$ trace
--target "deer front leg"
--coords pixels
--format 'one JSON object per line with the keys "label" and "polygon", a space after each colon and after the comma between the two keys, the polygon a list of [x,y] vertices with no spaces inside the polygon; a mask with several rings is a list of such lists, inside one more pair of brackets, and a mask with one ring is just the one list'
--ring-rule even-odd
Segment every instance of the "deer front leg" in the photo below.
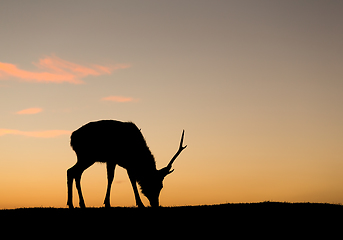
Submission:
{"label": "deer front leg", "polygon": [[108,181],[107,190],[104,202],[106,208],[110,208],[111,207],[110,202],[110,197],[111,187],[113,180],[114,176],[115,164],[108,162],[107,163],[107,175]]}
{"label": "deer front leg", "polygon": [[133,174],[128,171],[128,175],[133,188],[134,193],[136,202],[136,204],[139,208],[143,208],[145,207],[140,198],[136,183],[136,178]]}

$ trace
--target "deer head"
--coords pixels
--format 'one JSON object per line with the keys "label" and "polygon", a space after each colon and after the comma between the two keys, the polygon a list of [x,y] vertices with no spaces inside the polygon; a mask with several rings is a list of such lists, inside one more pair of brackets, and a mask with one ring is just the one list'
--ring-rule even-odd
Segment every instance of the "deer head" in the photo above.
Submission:
{"label": "deer head", "polygon": [[163,187],[163,181],[165,177],[174,171],[174,169],[172,170],[171,171],[172,165],[175,160],[179,155],[187,146],[183,146],[184,132],[184,130],[183,130],[179,147],[178,151],[176,153],[170,161],[167,166],[157,171],[157,173],[151,178],[145,180],[140,183],[142,192],[148,199],[152,207],[158,207],[159,205],[159,198],[160,192]]}

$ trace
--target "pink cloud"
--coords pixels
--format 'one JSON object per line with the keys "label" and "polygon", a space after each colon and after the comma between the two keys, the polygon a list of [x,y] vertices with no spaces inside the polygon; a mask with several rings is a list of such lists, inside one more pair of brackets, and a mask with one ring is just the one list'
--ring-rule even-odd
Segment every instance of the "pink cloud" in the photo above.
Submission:
{"label": "pink cloud", "polygon": [[130,97],[114,96],[107,96],[109,97],[105,97],[100,100],[105,101],[120,102],[135,102],[138,100]]}
{"label": "pink cloud", "polygon": [[84,82],[80,79],[89,76],[97,76],[107,74],[111,74],[114,70],[121,69],[129,68],[131,66],[123,64],[119,64],[108,66],[93,65],[89,66],[84,66],[67,61],[59,58],[54,55],[41,59],[40,59],[38,63],[32,63],[42,71],[28,71],[20,69],[15,65],[10,63],[4,63],[0,62],[0,78],[5,78],[12,77],[20,79],[27,82],[48,82],[59,83],[66,82],[74,84],[81,84]]}
{"label": "pink cloud", "polygon": [[22,131],[14,129],[0,129],[0,136],[9,135],[17,135],[30,137],[43,138],[52,138],[57,137],[63,135],[70,135],[71,133],[71,131],[63,130],[55,130],[37,131]]}
{"label": "pink cloud", "polygon": [[29,114],[36,114],[43,111],[43,109],[41,108],[30,108],[26,109],[16,112],[16,114],[22,115]]}

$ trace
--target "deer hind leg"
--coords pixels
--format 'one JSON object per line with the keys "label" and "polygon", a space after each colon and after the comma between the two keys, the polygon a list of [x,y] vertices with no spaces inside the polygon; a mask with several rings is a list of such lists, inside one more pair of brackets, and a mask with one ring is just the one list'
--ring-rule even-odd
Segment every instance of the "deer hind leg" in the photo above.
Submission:
{"label": "deer hind leg", "polygon": [[75,165],[67,170],[67,200],[67,204],[69,207],[70,208],[74,208],[73,203],[72,194],[73,186],[74,174],[74,170],[76,163]]}
{"label": "deer hind leg", "polygon": [[114,177],[114,173],[116,164],[111,162],[107,162],[107,166],[106,164],[107,170],[107,174],[108,182],[106,194],[104,202],[106,208],[107,208],[111,207],[110,203],[110,199],[111,187]]}
{"label": "deer hind leg", "polygon": [[95,162],[82,162],[78,161],[74,166],[67,170],[67,177],[68,193],[68,197],[67,204],[69,208],[73,208],[72,197],[72,188],[74,178],[79,197],[79,202],[80,208],[85,208],[85,205],[82,193],[81,186],[80,182],[83,171],[93,164]]}

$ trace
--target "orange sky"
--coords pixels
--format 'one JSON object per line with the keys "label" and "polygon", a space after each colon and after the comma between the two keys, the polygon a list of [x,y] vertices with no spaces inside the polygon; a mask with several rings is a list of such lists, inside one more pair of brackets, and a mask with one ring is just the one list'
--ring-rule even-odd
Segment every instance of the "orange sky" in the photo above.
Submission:
{"label": "orange sky", "polygon": [[[105,74],[111,74],[112,70],[123,68],[128,68],[128,65],[118,65],[110,67],[101,66],[95,65],[90,68],[86,67],[73,63],[60,59],[53,55],[53,56],[40,59],[39,63],[35,65],[39,68],[44,70],[42,71],[28,71],[22,70],[13,64],[7,63],[0,63],[0,77],[5,79],[10,77],[18,79],[23,81],[34,82],[45,82],[58,83],[67,82],[75,84],[80,84],[84,82],[79,79],[91,75],[97,76]],[[47,70],[48,72],[43,71]]]}
{"label": "orange sky", "polygon": [[[0,9],[1,46],[0,55],[0,208],[53,206],[66,208],[66,170],[75,163],[76,157],[69,145],[70,133],[88,122],[103,119],[113,119],[135,122],[144,135],[160,169],[166,165],[177,149],[181,132],[185,128],[185,142],[188,146],[174,164],[175,171],[166,178],[160,199],[161,206],[232,202],[292,201],[343,203],[343,147],[343,81],[343,14],[343,4],[339,1],[151,1],[84,1],[23,1],[4,2]],[[81,180],[86,206],[102,206],[106,189],[106,169],[104,164],[97,164],[85,171]],[[112,206],[133,206],[135,202],[131,186],[125,170],[117,167],[111,201]],[[78,203],[75,193],[74,205]],[[148,205],[146,198],[141,199]]]}

